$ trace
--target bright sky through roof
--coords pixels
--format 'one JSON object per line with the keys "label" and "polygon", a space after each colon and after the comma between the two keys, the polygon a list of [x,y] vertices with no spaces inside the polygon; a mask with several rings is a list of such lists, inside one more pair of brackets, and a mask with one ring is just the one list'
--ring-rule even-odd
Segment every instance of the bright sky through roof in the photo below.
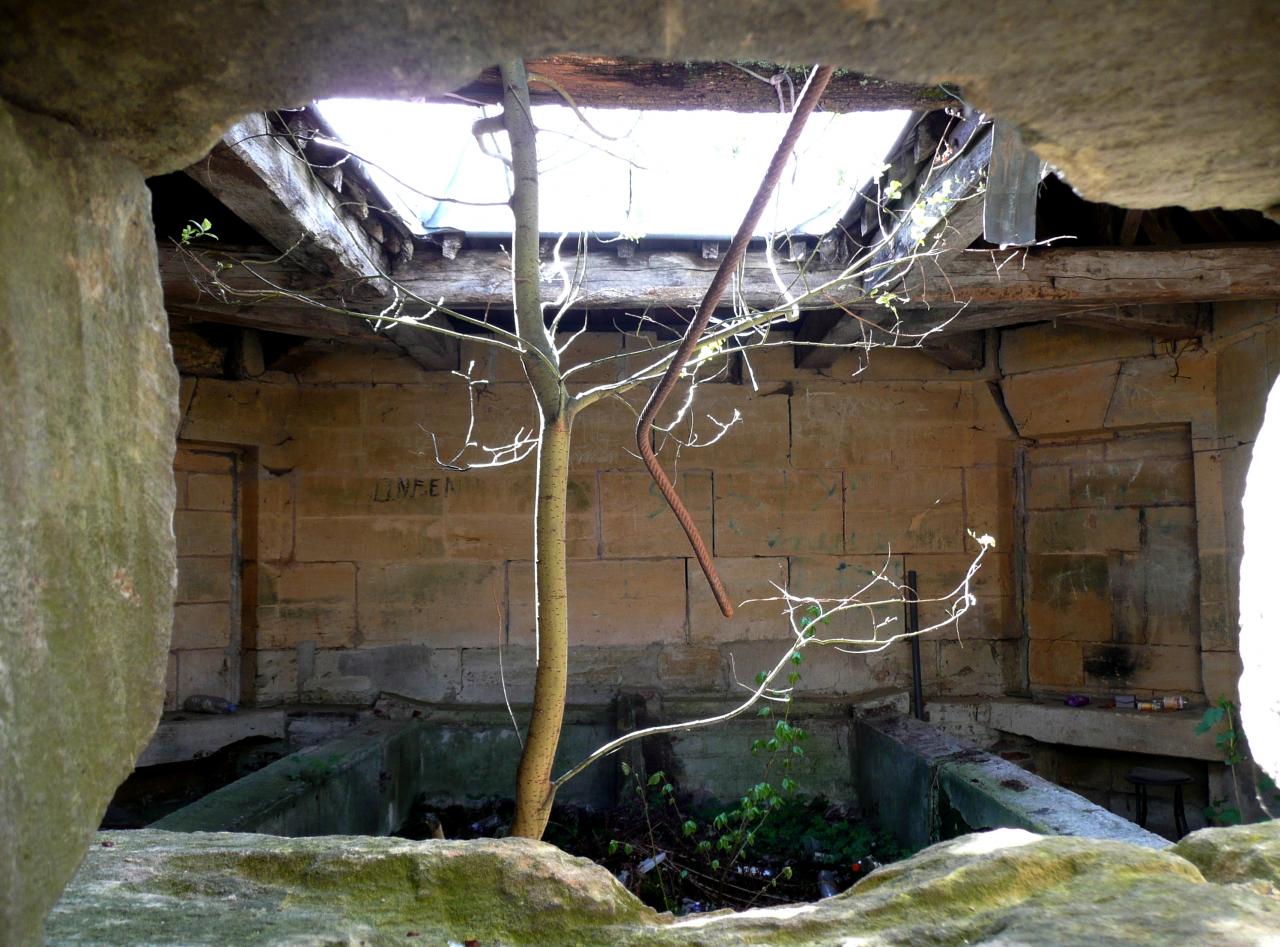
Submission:
{"label": "bright sky through roof", "polygon": [[[782,114],[583,109],[589,123],[613,141],[597,135],[564,106],[536,106],[541,189],[541,232],[548,234],[589,231],[604,235],[726,237],[735,231],[789,118]],[[375,179],[410,221],[420,221],[425,229],[454,228],[474,234],[510,234],[509,181],[504,164],[482,152],[471,132],[473,122],[498,108],[363,100],[327,100],[319,105],[341,139],[369,164]],[[876,174],[909,115],[906,111],[843,114],[817,113],[811,116],[772,205],[757,232],[823,233],[833,226],[862,184]],[[506,136],[486,137],[487,147],[507,153]],[[440,197],[495,206],[439,202]]]}

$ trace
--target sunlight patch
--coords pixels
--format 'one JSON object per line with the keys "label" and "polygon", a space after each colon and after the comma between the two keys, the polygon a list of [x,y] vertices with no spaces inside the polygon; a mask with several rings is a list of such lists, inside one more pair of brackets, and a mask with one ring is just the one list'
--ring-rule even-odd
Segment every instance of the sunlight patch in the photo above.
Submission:
{"label": "sunlight patch", "polygon": [[[734,233],[790,116],[782,114],[711,111],[641,111],[622,109],[582,109],[592,127],[585,126],[568,107],[533,106],[538,129],[542,233],[582,232],[633,237],[726,237]],[[474,234],[510,234],[509,176],[501,160],[484,151],[470,130],[478,118],[499,113],[497,107],[344,99],[319,102],[320,110],[344,142],[367,164],[373,177],[409,223],[424,230],[455,229]],[[833,227],[863,184],[880,172],[883,160],[911,113],[904,110],[862,113],[814,113],[806,127],[758,233],[822,234]],[[483,135],[485,150],[508,154],[505,135]]]}
{"label": "sunlight patch", "polygon": [[973,835],[952,850],[955,854],[966,855],[982,855],[1006,849],[1016,848],[1037,842],[1042,837],[1025,830],[1013,828],[1001,828]]}

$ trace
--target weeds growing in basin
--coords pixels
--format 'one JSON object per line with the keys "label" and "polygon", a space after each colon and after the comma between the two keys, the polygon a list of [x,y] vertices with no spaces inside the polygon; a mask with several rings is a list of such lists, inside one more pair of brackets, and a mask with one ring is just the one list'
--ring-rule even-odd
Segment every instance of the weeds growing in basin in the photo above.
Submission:
{"label": "weeds growing in basin", "polygon": [[[733,801],[709,799],[681,791],[671,773],[621,763],[623,782],[618,807],[605,812],[570,806],[555,806],[544,839],[568,852],[593,859],[610,870],[626,887],[651,906],[678,914],[814,900],[852,885],[876,866],[909,855],[890,835],[824,798],[802,795],[796,764],[806,757],[807,731],[791,722],[791,701],[781,702],[776,716],[770,704],[760,709],[758,718],[769,725],[768,735],[751,741],[749,755],[760,763],[760,778]],[[400,834],[413,838],[430,838],[433,815],[449,839],[506,835],[514,812],[512,803],[503,799],[478,807],[416,805]],[[800,661],[791,670],[791,686],[798,682]]]}
{"label": "weeds growing in basin", "polygon": [[778,792],[768,781],[756,784],[733,803],[684,801],[662,773],[656,773],[642,779],[644,792],[622,806],[613,824],[613,832],[601,862],[647,904],[680,914],[818,899],[825,884],[832,890],[843,890],[878,865],[904,857],[906,853],[892,837],[825,798]]}
{"label": "weeds growing in basin", "polygon": [[335,753],[331,753],[324,757],[312,756],[296,760],[293,769],[286,774],[289,779],[298,780],[312,786],[317,786],[325,784],[335,772],[342,757]]}
{"label": "weeds growing in basin", "polygon": [[[768,737],[752,740],[750,754],[762,760],[761,778],[732,803],[684,801],[664,770],[645,775],[625,762],[620,765],[627,784],[619,827],[631,828],[629,835],[610,838],[604,861],[626,885],[650,904],[677,913],[692,913],[725,907],[746,908],[759,904],[815,899],[821,887],[840,891],[878,863],[903,856],[896,842],[819,797],[802,797],[794,771],[796,762],[804,757],[808,732],[790,721],[791,702],[785,701]],[[792,688],[798,683],[803,654],[796,652],[787,681]],[[759,718],[773,720],[774,709],[769,703],[757,710]]]}
{"label": "weeds growing in basin", "polygon": [[[752,840],[729,868],[730,858],[720,858],[720,870],[709,868],[714,856],[698,846],[714,833],[714,817],[738,807],[739,802],[696,801],[673,788],[664,795],[665,780],[650,788],[644,776],[649,811],[636,799],[606,811],[568,804],[555,806],[544,840],[574,855],[590,858],[611,871],[626,887],[652,907],[680,914],[817,900],[825,893],[846,889],[877,866],[912,854],[872,822],[861,819],[848,808],[821,797],[787,796],[769,808],[769,818],[756,828]],[[508,798],[471,805],[420,806],[398,835],[411,838],[430,839],[428,814],[435,814],[448,839],[507,836],[515,806]],[[689,820],[709,829],[685,836]],[[675,796],[675,806],[663,800]]]}

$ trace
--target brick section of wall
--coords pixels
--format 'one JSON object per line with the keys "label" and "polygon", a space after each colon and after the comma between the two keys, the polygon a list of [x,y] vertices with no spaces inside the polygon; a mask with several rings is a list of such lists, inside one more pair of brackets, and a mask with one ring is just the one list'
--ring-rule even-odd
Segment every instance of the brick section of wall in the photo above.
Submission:
{"label": "brick section of wall", "polygon": [[239,566],[236,556],[235,455],[179,445],[173,465],[178,498],[173,522],[178,551],[178,576],[175,594],[174,621],[166,683],[165,708],[174,711],[188,695],[205,694],[235,699],[236,689],[229,651],[238,641],[235,573]]}

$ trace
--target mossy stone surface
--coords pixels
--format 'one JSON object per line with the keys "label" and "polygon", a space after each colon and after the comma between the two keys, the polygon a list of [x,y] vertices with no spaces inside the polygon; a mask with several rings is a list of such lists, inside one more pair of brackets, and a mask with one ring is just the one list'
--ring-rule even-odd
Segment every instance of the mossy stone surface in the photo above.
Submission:
{"label": "mossy stone surface", "polygon": [[343,944],[442,943],[619,945],[834,945],[1087,944],[1092,945],[1255,944],[1280,937],[1280,901],[1243,887],[1208,883],[1193,864],[1168,852],[1120,842],[1036,835],[1014,828],[953,839],[877,872],[847,892],[817,903],[676,919],[643,906],[602,867],[546,844],[518,839],[447,842],[355,837],[294,839],[236,834],[171,833],[154,830],[102,833],[48,921],[49,944]]}
{"label": "mossy stone surface", "polygon": [[644,927],[658,918],[599,866],[546,844],[523,839],[423,842],[362,836],[334,836],[300,839],[227,833],[178,833],[146,831],[101,833],[78,875],[48,919],[48,943],[143,944],[442,944],[477,939],[483,944],[617,944],[625,926]]}
{"label": "mossy stone surface", "polygon": [[35,941],[44,915],[75,870],[111,796],[152,733],[161,710],[175,571],[172,524],[174,493],[172,462],[177,415],[177,375],[171,358],[158,278],[149,196],[140,171],[57,121],[0,105],[0,942],[26,944]]}
{"label": "mossy stone surface", "polygon": [[1170,850],[1197,866],[1207,880],[1220,884],[1257,883],[1273,893],[1280,893],[1280,820],[1271,820],[1260,823],[1220,828],[1207,828],[1188,834]]}

